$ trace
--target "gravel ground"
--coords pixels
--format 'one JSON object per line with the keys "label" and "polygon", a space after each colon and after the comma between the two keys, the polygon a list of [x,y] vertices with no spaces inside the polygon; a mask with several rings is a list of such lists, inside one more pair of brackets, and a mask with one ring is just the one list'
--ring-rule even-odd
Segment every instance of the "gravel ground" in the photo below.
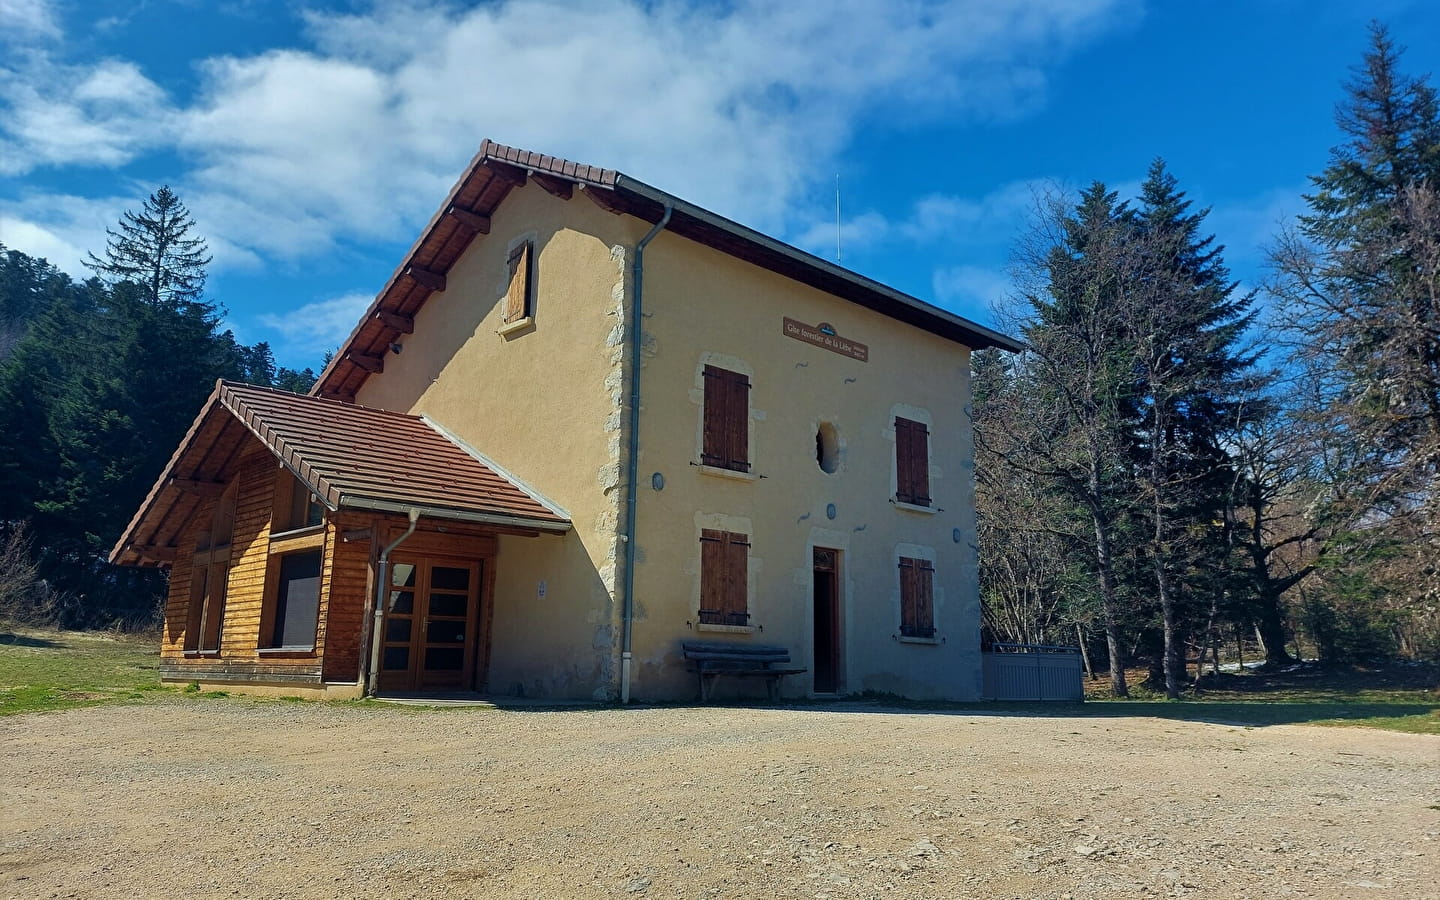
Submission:
{"label": "gravel ground", "polygon": [[1254,728],[1130,718],[1051,718],[918,713],[863,706],[790,709],[686,708],[504,711],[443,710],[173,697],[133,707],[111,706],[0,719],[0,897],[1075,897],[1436,897],[1440,840],[1440,738],[1368,730],[1289,726]]}

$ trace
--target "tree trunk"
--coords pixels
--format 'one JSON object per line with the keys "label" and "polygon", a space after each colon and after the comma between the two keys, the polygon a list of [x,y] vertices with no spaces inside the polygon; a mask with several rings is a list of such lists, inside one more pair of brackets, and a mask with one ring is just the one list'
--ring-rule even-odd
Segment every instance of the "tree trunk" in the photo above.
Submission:
{"label": "tree trunk", "polygon": [[1285,629],[1281,615],[1278,597],[1264,595],[1270,592],[1262,590],[1261,602],[1256,629],[1264,649],[1267,667],[1281,668],[1290,665],[1297,661],[1287,652]]}
{"label": "tree trunk", "polygon": [[1097,499],[1100,495],[1097,477],[1092,472],[1091,483],[1092,495],[1090,506],[1096,541],[1096,559],[1100,582],[1112,693],[1115,697],[1128,698],[1128,688],[1126,683],[1115,574],[1113,568],[1113,557],[1107,518]]}
{"label": "tree trunk", "polygon": [[1084,667],[1087,677],[1091,681],[1097,680],[1096,678],[1088,652],[1085,635],[1081,626],[1077,621],[1076,626],[1078,644],[1082,657]]}

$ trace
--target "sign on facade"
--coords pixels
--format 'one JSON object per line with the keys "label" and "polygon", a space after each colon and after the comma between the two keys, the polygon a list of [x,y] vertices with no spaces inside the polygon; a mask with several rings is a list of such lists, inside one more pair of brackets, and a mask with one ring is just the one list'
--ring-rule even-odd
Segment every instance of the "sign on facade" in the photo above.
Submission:
{"label": "sign on facade", "polygon": [[862,362],[868,362],[868,345],[838,336],[832,326],[824,322],[813,326],[788,317],[783,317],[783,331],[786,336],[803,341]]}

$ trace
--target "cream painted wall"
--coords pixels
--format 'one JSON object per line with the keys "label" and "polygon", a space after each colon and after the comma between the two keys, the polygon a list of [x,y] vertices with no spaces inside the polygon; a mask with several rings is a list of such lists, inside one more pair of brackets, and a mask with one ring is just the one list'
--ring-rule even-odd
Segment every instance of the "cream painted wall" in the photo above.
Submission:
{"label": "cream painted wall", "polygon": [[[498,555],[489,683],[492,691],[530,696],[611,697],[618,691],[618,614],[614,607],[617,523],[623,503],[620,463],[626,254],[644,223],[605,212],[579,195],[567,203],[532,185],[513,190],[493,216],[491,234],[478,236],[448,273],[446,291],[433,294],[417,316],[414,333],[403,337],[403,352],[386,356],[384,373],[370,376],[356,398],[359,404],[426,415],[568,512],[575,530],[565,536],[502,536]],[[503,335],[500,304],[508,282],[508,250],[524,239],[536,242],[534,325]]]}
{"label": "cream painted wall", "polygon": [[[883,691],[919,698],[979,699],[980,691],[979,613],[976,563],[968,348],[667,233],[646,249],[646,305],[642,408],[634,695],[687,698],[695,694],[694,677],[685,673],[679,645],[685,638],[784,644],[797,662],[814,670],[812,549],[821,545],[841,552],[841,692]],[[708,363],[751,375],[751,477],[714,473],[699,467],[703,392],[701,370]],[[701,528],[723,528],[750,533],[749,586],[752,633],[697,628]],[[895,505],[894,416],[924,420],[930,427],[930,478],[934,512],[911,511]],[[899,556],[925,557],[934,561],[936,640],[928,643],[900,638]],[[861,362],[783,335],[785,315],[811,325],[828,321],[842,337],[869,345],[869,362]],[[837,427],[842,445],[839,471],[827,475],[816,462],[816,432],[823,421]],[[786,679],[785,693],[805,695],[813,684],[808,674]],[[651,487],[656,472],[664,478],[663,491]]]}
{"label": "cream painted wall", "polygon": [[[813,672],[812,548],[836,547],[841,553],[841,692],[882,691],[923,698],[979,698],[980,672],[967,348],[664,232],[647,248],[633,696],[644,699],[689,699],[696,691],[678,650],[685,638],[783,644]],[[624,330],[631,253],[648,224],[602,211],[579,195],[563,202],[533,185],[513,191],[493,217],[491,235],[479,237],[448,274],[448,289],[427,301],[403,347],[360,391],[358,403],[427,415],[570,513],[576,529],[566,536],[500,538],[489,682],[492,691],[530,696],[613,697],[618,687],[619,612],[614,602],[623,500]],[[751,375],[751,478],[704,472],[699,466],[703,366],[708,362]],[[700,532],[705,527],[745,532],[752,537],[748,574],[753,633],[697,631]],[[895,481],[893,418],[898,413],[930,424],[932,514],[899,509],[892,501]],[[901,554],[934,560],[936,642],[916,643],[899,639],[899,561]],[[505,291],[508,249],[524,238],[536,241],[536,306],[533,327],[501,336],[499,302]],[[841,336],[870,345],[870,362],[859,362],[782,335],[781,317],[833,324]],[[837,427],[842,445],[840,469],[824,474],[815,461],[815,433],[822,421]],[[786,694],[808,694],[812,675],[787,679]],[[652,488],[653,473],[663,476],[663,491]]]}

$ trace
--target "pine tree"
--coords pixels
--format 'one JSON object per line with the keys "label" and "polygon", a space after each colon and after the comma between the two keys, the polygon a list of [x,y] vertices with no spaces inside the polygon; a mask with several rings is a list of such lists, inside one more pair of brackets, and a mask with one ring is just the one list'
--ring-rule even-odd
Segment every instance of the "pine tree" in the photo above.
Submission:
{"label": "pine tree", "polygon": [[1440,102],[1427,80],[1402,73],[1399,52],[1382,26],[1373,25],[1370,49],[1347,88],[1348,96],[1336,119],[1347,141],[1332,149],[1329,166],[1312,180],[1315,189],[1297,228],[1283,235],[1272,255],[1278,275],[1274,287],[1293,348],[1293,364],[1318,394],[1311,414],[1328,435],[1332,456],[1346,465],[1333,484],[1331,514],[1348,519],[1353,528],[1336,532],[1335,547],[1352,565],[1367,556],[1388,570],[1392,587],[1413,599],[1440,600],[1440,340]]}
{"label": "pine tree", "polygon": [[1149,562],[1161,612],[1163,640],[1162,669],[1167,696],[1177,698],[1184,673],[1183,633],[1188,605],[1191,619],[1198,616],[1196,578],[1205,557],[1225,559],[1214,547],[1212,523],[1222,515],[1228,493],[1228,459],[1222,447],[1222,436],[1234,427],[1250,387],[1245,376],[1256,360],[1236,348],[1252,319],[1253,295],[1238,295],[1213,238],[1202,233],[1206,211],[1195,212],[1162,160],[1155,160],[1143,185],[1134,238],[1144,259],[1143,271],[1123,310],[1134,355],[1140,400],[1134,425],[1140,457],[1136,473],[1146,496]]}
{"label": "pine tree", "polygon": [[194,222],[187,208],[168,186],[163,186],[147,199],[140,213],[124,211],[118,230],[107,229],[107,249],[103,259],[90,252],[85,265],[112,283],[127,281],[139,284],[147,301],[159,305],[173,305],[200,301],[206,280],[206,268],[211,261],[204,238],[188,236]]}
{"label": "pine tree", "polygon": [[1006,463],[1044,482],[1050,490],[1067,502],[1075,534],[1084,534],[1104,626],[1113,694],[1126,697],[1124,631],[1130,614],[1121,573],[1133,495],[1135,450],[1132,424],[1137,417],[1134,363],[1122,314],[1144,258],[1136,252],[1134,212],[1101,183],[1087,189],[1072,208],[1057,197],[1044,206],[1031,238],[1019,250],[1020,299],[1026,307],[1022,331],[1030,347],[1018,365],[1018,388],[1008,396],[1019,408],[993,416],[993,423],[1010,431],[1004,435]]}

